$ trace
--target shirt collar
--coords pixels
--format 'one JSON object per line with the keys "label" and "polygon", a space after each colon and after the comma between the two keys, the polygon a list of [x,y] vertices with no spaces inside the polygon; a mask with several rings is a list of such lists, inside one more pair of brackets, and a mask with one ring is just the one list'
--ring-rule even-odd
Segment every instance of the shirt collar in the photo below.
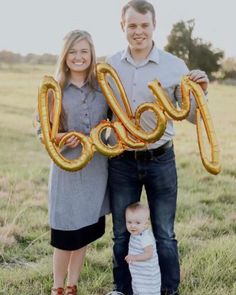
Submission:
{"label": "shirt collar", "polygon": [[159,59],[160,59],[159,55],[159,51],[157,47],[156,48],[155,43],[148,57],[149,61],[155,62],[155,63],[159,64]]}
{"label": "shirt collar", "polygon": [[131,58],[132,59],[131,55],[130,57],[129,47],[127,47],[123,52],[121,56],[121,60],[126,60],[124,59],[129,60]]}
{"label": "shirt collar", "polygon": [[69,80],[65,86],[65,89],[71,87],[69,86],[76,87],[78,89],[86,89],[88,86],[88,81],[85,82],[82,87],[79,87],[74,84],[70,81]]}
{"label": "shirt collar", "polygon": [[[159,51],[157,47],[156,48],[154,41],[153,43],[153,47],[150,53],[146,59],[144,60],[142,64],[145,64],[149,62],[149,61],[153,62],[157,64],[159,64]],[[121,56],[121,62],[122,60],[126,60],[130,63],[134,64],[134,61],[130,53],[129,47],[127,47],[123,52]]]}

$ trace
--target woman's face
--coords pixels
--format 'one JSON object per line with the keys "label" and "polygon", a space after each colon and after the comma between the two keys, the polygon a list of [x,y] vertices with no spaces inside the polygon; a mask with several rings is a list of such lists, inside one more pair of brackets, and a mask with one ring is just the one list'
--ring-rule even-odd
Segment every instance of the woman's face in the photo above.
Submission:
{"label": "woman's face", "polygon": [[92,58],[90,46],[87,40],[83,39],[75,43],[70,49],[66,57],[66,63],[68,67],[71,72],[82,72],[87,73],[87,71],[90,66]]}

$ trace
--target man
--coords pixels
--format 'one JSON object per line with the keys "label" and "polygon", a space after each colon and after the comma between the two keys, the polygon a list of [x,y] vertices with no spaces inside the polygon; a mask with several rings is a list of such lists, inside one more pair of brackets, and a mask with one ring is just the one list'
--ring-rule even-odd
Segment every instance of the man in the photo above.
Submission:
{"label": "man", "polygon": [[[126,151],[121,155],[111,159],[109,165],[109,181],[111,192],[111,206],[113,217],[114,244],[113,251],[113,271],[115,290],[109,294],[122,294],[129,295],[133,294],[131,286],[131,278],[125,258],[128,252],[129,235],[126,229],[125,218],[125,210],[128,205],[139,201],[143,185],[145,188],[150,209],[152,227],[156,241],[162,278],[161,287],[161,295],[178,295],[178,288],[180,280],[180,275],[177,242],[175,238],[174,228],[177,194],[177,179],[174,153],[172,139],[174,135],[173,122],[168,120],[167,127],[163,136],[155,143],[148,145],[148,149],[140,151]],[[203,90],[207,91],[208,79],[205,73],[199,70],[194,70],[189,73],[188,69],[183,61],[169,53],[157,49],[152,38],[156,23],[155,12],[153,6],[145,0],[132,0],[123,7],[121,26],[128,42],[128,48],[108,58],[107,61],[117,72],[125,89],[133,112],[142,103],[154,101],[154,97],[146,84],[155,79],[160,81],[162,86],[174,104],[181,103],[181,97],[179,84],[182,76],[188,74],[190,79],[200,84]],[[146,130],[153,129],[156,125],[155,116],[150,112],[145,112],[141,117],[141,125]],[[188,120],[194,123],[195,119],[195,100],[191,97],[191,109]],[[117,90],[113,86],[113,91],[118,95]]]}

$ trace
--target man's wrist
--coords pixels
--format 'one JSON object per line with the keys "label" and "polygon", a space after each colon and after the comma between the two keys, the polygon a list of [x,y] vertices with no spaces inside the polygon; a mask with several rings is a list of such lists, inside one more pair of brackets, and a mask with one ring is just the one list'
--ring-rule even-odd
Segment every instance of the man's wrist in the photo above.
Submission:
{"label": "man's wrist", "polygon": [[207,90],[203,90],[204,94],[204,95],[208,95],[208,90],[206,89]]}

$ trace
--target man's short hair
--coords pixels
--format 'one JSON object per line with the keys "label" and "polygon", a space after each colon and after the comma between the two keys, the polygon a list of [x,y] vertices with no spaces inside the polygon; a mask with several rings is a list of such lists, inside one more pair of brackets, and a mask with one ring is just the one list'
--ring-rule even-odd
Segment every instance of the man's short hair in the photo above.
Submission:
{"label": "man's short hair", "polygon": [[153,21],[153,24],[155,24],[156,20],[155,14],[155,10],[152,4],[144,0],[131,0],[123,7],[122,12],[122,16],[121,14],[122,20],[122,22],[124,22],[125,16],[125,14],[128,8],[132,7],[133,9],[139,13],[144,14],[145,14],[149,11],[151,12]]}

